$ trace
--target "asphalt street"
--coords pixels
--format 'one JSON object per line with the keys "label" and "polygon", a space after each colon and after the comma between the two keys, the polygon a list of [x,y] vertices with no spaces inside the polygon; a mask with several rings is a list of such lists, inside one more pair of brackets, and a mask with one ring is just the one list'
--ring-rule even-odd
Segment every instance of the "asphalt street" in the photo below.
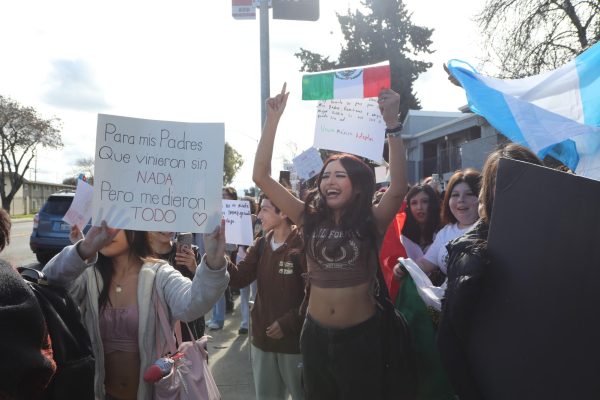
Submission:
{"label": "asphalt street", "polygon": [[15,266],[26,266],[39,268],[39,264],[36,259],[35,254],[30,250],[29,243],[29,238],[31,234],[33,225],[33,221],[29,219],[25,220],[13,219],[10,237],[10,244],[4,249],[0,255],[0,257],[8,261]]}

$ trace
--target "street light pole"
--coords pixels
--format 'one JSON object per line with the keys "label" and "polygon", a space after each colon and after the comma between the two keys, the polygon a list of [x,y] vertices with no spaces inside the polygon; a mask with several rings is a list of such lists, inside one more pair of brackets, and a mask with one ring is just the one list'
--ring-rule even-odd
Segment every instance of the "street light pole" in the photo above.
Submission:
{"label": "street light pole", "polygon": [[266,119],[266,100],[270,95],[270,81],[269,32],[269,0],[260,0],[260,51],[261,73],[261,131]]}

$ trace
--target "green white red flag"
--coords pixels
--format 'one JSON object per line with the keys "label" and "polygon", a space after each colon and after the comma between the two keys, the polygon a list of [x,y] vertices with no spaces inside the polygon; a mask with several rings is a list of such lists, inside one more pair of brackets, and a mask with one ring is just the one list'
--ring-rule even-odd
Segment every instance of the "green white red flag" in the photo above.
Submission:
{"label": "green white red flag", "polygon": [[355,68],[350,68],[307,74],[303,75],[302,88],[302,96],[303,100],[320,100],[361,98],[377,97],[382,88],[390,88],[391,84],[391,78],[389,62],[387,62]]}

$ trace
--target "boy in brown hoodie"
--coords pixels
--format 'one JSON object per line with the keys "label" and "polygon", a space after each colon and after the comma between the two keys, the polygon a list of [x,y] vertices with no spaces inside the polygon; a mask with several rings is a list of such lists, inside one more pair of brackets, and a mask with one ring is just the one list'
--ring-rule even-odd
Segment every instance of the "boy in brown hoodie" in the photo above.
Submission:
{"label": "boy in brown hoodie", "polygon": [[284,399],[289,392],[293,400],[304,399],[301,385],[302,361],[299,346],[299,339],[304,317],[299,310],[304,297],[304,281],[302,274],[307,271],[303,253],[303,241],[301,235],[285,214],[266,197],[261,197],[261,209],[258,216],[266,233],[264,237],[256,239],[252,246],[248,248],[246,256],[237,266],[232,264],[228,268],[230,276],[230,287],[244,287],[257,279],[257,294],[251,314],[252,324],[252,364],[257,399]]}

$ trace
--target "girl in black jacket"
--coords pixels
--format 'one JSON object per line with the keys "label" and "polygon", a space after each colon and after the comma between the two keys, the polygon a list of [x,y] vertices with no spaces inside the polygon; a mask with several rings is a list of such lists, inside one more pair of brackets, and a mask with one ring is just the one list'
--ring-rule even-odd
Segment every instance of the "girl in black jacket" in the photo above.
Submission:
{"label": "girl in black jacket", "polygon": [[543,164],[531,150],[517,144],[511,143],[492,152],[487,158],[483,168],[481,186],[479,197],[479,220],[466,234],[448,243],[447,284],[438,331],[438,345],[444,366],[457,395],[462,400],[484,399],[474,376],[466,353],[466,346],[468,342],[473,306],[477,304],[486,269],[490,262],[487,252],[487,239],[496,183],[496,176],[500,158],[505,158],[523,161],[539,165]]}

